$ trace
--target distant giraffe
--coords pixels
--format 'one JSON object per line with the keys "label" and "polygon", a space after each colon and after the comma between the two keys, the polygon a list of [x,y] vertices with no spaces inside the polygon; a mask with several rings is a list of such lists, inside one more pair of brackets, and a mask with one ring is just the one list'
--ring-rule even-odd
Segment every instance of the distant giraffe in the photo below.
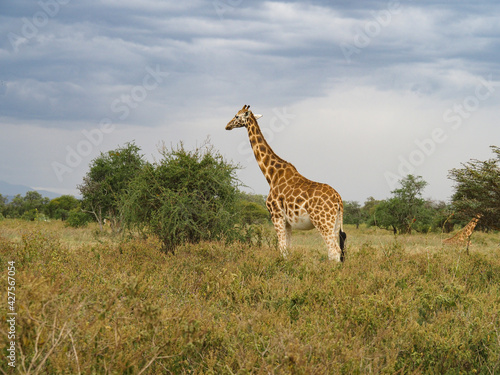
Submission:
{"label": "distant giraffe", "polygon": [[482,214],[477,214],[469,223],[452,237],[444,240],[443,241],[444,244],[457,245],[462,245],[466,244],[468,250],[470,243],[470,238],[478,222],[482,216]]}
{"label": "distant giraffe", "polygon": [[266,204],[279,239],[279,248],[282,255],[286,256],[291,244],[291,229],[308,230],[316,227],[320,232],[328,248],[328,256],[330,260],[343,261],[346,235],[343,231],[343,205],[341,197],[333,188],[326,184],[311,181],[301,175],[292,164],[282,159],[275,154],[264,138],[257,121],[261,116],[253,113],[249,110],[250,106],[245,105],[226,126],[226,130],[242,127],[247,129],[250,142],[257,162],[266,179],[270,186],[270,189]]}

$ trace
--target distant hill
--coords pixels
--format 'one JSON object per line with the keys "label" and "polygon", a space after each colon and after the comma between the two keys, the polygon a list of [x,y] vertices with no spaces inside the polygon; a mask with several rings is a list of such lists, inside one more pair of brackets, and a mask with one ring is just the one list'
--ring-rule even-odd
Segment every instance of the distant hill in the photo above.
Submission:
{"label": "distant hill", "polygon": [[57,198],[62,195],[52,192],[50,192],[45,190],[35,189],[28,186],[22,185],[11,184],[4,181],[0,181],[0,194],[5,197],[6,197],[10,200],[19,193],[23,196],[29,191],[33,191],[35,190],[39,192],[43,197],[47,197],[51,199]]}

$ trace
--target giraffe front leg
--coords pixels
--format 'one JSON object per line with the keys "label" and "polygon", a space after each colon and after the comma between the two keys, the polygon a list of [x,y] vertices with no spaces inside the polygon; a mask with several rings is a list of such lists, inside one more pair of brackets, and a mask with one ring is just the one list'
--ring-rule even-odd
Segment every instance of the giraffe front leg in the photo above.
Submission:
{"label": "giraffe front leg", "polygon": [[291,230],[291,226],[287,223],[283,209],[282,205],[279,204],[279,200],[270,192],[266,201],[266,205],[271,215],[271,219],[275,228],[277,234],[278,240],[278,245],[281,255],[286,258],[290,246]]}
{"label": "giraffe front leg", "polygon": [[288,254],[288,249],[290,245],[291,228],[286,222],[285,218],[277,217],[272,216],[272,220],[278,237],[278,244],[281,255],[286,258]]}

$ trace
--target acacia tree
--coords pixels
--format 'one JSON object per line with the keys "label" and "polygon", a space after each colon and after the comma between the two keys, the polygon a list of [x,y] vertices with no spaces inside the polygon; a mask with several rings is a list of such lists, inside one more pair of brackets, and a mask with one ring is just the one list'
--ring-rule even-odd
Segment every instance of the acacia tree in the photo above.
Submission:
{"label": "acacia tree", "polygon": [[234,213],[238,190],[238,181],[235,175],[236,166],[226,162],[220,154],[207,145],[192,151],[186,151],[182,144],[176,149],[168,150],[164,147],[161,151],[162,159],[154,163],[146,163],[130,182],[127,192],[121,199],[124,222],[129,228],[156,235],[162,241],[165,252],[173,252],[178,245],[184,242],[196,243],[202,240],[219,239],[230,234],[234,227]]}
{"label": "acacia tree", "polygon": [[47,207],[47,211],[50,217],[54,219],[60,219],[64,221],[68,218],[71,210],[77,209],[81,205],[78,199],[71,195],[63,195],[53,199],[48,203]]}
{"label": "acacia tree", "polygon": [[121,220],[120,203],[121,197],[127,187],[129,182],[141,169],[144,164],[144,160],[140,154],[140,148],[133,143],[127,143],[125,146],[102,154],[91,162],[89,171],[83,180],[82,184],[78,186],[83,198],[82,203],[83,210],[93,215],[100,226],[102,231],[103,225],[103,220],[106,218],[110,220],[112,230],[116,232],[120,229]]}
{"label": "acacia tree", "polygon": [[33,221],[37,218],[39,214],[44,214],[47,206],[49,202],[49,198],[42,196],[39,192],[35,191],[27,191],[24,198],[23,209],[23,213],[22,218]]}
{"label": "acacia tree", "polygon": [[413,228],[420,230],[430,229],[431,215],[425,201],[421,196],[427,182],[423,180],[421,176],[408,175],[400,181],[401,187],[391,192],[393,196],[388,199],[383,201],[376,206],[374,214],[370,219],[369,224],[378,226],[387,229],[392,229],[394,233],[411,234]]}
{"label": "acacia tree", "polygon": [[492,151],[496,157],[485,161],[482,161],[474,159],[462,165],[462,168],[453,169],[449,171],[449,178],[455,182],[455,192],[452,197],[452,202],[457,214],[465,219],[469,220],[478,214],[483,214],[480,223],[484,226],[497,229],[500,229],[500,148],[496,146],[491,146]]}
{"label": "acacia tree", "polygon": [[344,201],[344,224],[355,224],[357,229],[359,226],[362,220],[362,211],[359,202],[355,201]]}
{"label": "acacia tree", "polygon": [[5,215],[5,214],[7,206],[6,204],[8,200],[7,197],[3,197],[2,193],[1,195],[0,193],[0,221]]}
{"label": "acacia tree", "polygon": [[36,191],[28,191],[23,198],[19,193],[6,205],[6,200],[3,201],[5,205],[3,206],[2,211],[4,215],[15,218],[17,217],[21,217],[27,220],[34,220],[40,214],[46,214],[46,208],[49,202],[49,198],[44,197]]}

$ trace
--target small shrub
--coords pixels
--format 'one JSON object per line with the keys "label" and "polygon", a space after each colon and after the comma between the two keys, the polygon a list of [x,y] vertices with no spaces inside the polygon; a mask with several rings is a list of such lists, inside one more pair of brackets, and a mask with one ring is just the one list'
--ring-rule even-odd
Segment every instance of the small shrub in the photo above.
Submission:
{"label": "small shrub", "polygon": [[59,239],[51,233],[39,230],[32,230],[23,233],[21,237],[21,244],[18,251],[19,267],[25,267],[29,264],[34,269],[44,269],[49,275],[52,271],[61,272],[64,266],[67,262],[69,256],[66,248],[62,246]]}
{"label": "small shrub", "polygon": [[92,217],[88,214],[82,211],[77,209],[78,210],[71,210],[68,216],[66,221],[66,225],[72,227],[76,228],[83,227],[87,226],[89,222],[93,221]]}
{"label": "small shrub", "polygon": [[30,209],[32,210],[25,211],[21,217],[21,219],[28,221],[35,221],[37,218],[38,214],[38,210],[34,209]]}

